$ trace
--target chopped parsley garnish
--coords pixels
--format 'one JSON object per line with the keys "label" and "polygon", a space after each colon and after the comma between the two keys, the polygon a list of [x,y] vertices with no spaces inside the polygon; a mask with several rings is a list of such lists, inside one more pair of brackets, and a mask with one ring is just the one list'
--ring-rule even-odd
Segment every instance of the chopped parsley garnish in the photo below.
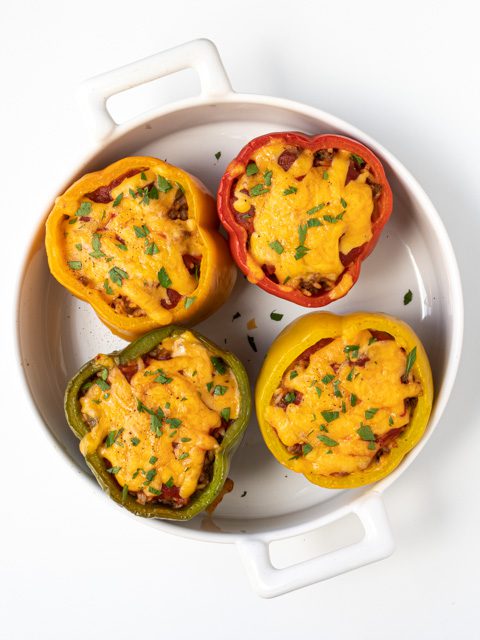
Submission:
{"label": "chopped parsley garnish", "polygon": [[155,495],[161,495],[161,491],[153,487],[148,487],[148,491],[151,493]]}
{"label": "chopped parsley garnish", "polygon": [[351,159],[361,168],[365,163],[365,161],[358,155],[354,153],[353,152],[350,156]]}
{"label": "chopped parsley garnish", "polygon": [[361,439],[365,441],[375,441],[375,435],[370,426],[368,425],[364,425],[363,422],[358,430],[357,428],[357,432]]}
{"label": "chopped parsley garnish", "polygon": [[269,188],[268,190],[263,183],[259,183],[259,184],[253,186],[249,191],[249,195],[255,197],[266,193],[269,192]]}
{"label": "chopped parsley garnish", "polygon": [[230,420],[231,411],[230,407],[226,407],[221,410],[220,415],[223,420],[227,422]]}
{"label": "chopped parsley garnish", "polygon": [[83,250],[82,249],[82,244],[80,243],[76,243],[78,244],[75,244],[76,249],[79,251]]}
{"label": "chopped parsley garnish", "polygon": [[316,386],[315,385],[315,390],[317,394],[318,397],[320,397],[322,393],[322,389],[320,387]]}
{"label": "chopped parsley garnish", "polygon": [[127,272],[118,267],[113,267],[109,272],[110,279],[113,280],[111,281],[121,287],[122,285],[122,281],[129,278]]}
{"label": "chopped parsley garnish", "polygon": [[181,440],[182,443],[190,442],[191,440],[191,438],[186,437],[182,437]]}
{"label": "chopped parsley garnish", "polygon": [[283,401],[287,404],[289,404],[295,401],[296,397],[296,393],[293,391],[286,393],[284,397],[283,396]]}
{"label": "chopped parsley garnish", "polygon": [[302,455],[305,456],[313,450],[312,444],[306,443],[302,445]]}
{"label": "chopped parsley garnish", "polygon": [[356,406],[357,402],[358,402],[358,398],[355,394],[351,394],[350,398],[350,402],[352,407]]}
{"label": "chopped parsley garnish", "polygon": [[354,376],[355,370],[355,369],[353,366],[349,373],[346,377],[346,380],[350,382],[351,381],[352,381]]}
{"label": "chopped parsley garnish", "polygon": [[275,321],[281,321],[283,318],[283,314],[278,313],[274,311],[273,310],[270,314],[270,318]]}
{"label": "chopped parsley garnish", "polygon": [[226,364],[222,358],[217,356],[211,356],[210,359],[214,368],[217,373],[222,374],[226,373],[227,369],[227,365]]}
{"label": "chopped parsley garnish", "polygon": [[329,423],[339,418],[339,412],[337,411],[322,411],[321,414],[326,421],[328,423]]}
{"label": "chopped parsley garnish", "polygon": [[210,392],[213,386],[213,381],[208,381],[210,382],[206,383],[206,387],[208,392]]}
{"label": "chopped parsley garnish", "polygon": [[119,436],[120,436],[124,429],[122,428],[121,428],[117,430],[113,430],[109,432],[105,441],[105,445],[107,448],[112,446],[116,441]]}
{"label": "chopped parsley garnish", "polygon": [[100,388],[104,392],[109,390],[110,389],[110,385],[104,380],[101,378],[97,378],[96,377],[95,382]]}
{"label": "chopped parsley garnish", "polygon": [[176,418],[168,418],[164,421],[168,424],[169,424],[172,429],[177,429],[182,423],[182,421],[180,419]]}
{"label": "chopped parsley garnish", "polygon": [[137,446],[140,442],[140,440],[137,436],[131,438],[131,442],[133,446]]}
{"label": "chopped parsley garnish", "polygon": [[321,380],[323,384],[327,384],[329,383],[333,380],[335,376],[332,374],[326,374]]}
{"label": "chopped parsley garnish", "polygon": [[228,389],[228,387],[221,385],[215,385],[213,392],[213,395],[216,396],[221,396],[225,394]]}
{"label": "chopped parsley garnish", "polygon": [[269,171],[265,171],[264,175],[263,173],[264,181],[265,185],[267,186],[271,186],[272,172],[270,169]]}
{"label": "chopped parsley garnish", "polygon": [[359,352],[359,345],[346,345],[344,349],[344,353],[346,353],[350,359],[354,358],[355,360],[358,356]]}
{"label": "chopped parsley garnish", "polygon": [[269,243],[270,248],[272,249],[279,254],[279,255],[283,253],[284,249],[280,242],[277,240],[272,241],[274,242]]}
{"label": "chopped parsley garnish", "polygon": [[288,276],[284,279],[283,284],[285,285],[291,278],[292,277]]}
{"label": "chopped parsley garnish", "polygon": [[214,155],[215,155],[216,160],[219,160],[221,156],[221,151],[217,151]]}
{"label": "chopped parsley garnish", "polygon": [[116,475],[121,469],[121,467],[119,466],[113,466],[107,470],[108,473]]}
{"label": "chopped parsley garnish", "polygon": [[147,177],[145,173],[143,171],[141,174],[141,179],[145,181],[147,180]]}
{"label": "chopped parsley garnish", "polygon": [[306,239],[307,233],[307,224],[300,224],[298,228],[299,244],[303,245]]}
{"label": "chopped parsley garnish", "polygon": [[323,223],[317,218],[310,218],[307,222],[307,227],[310,228],[316,227],[323,226]]}
{"label": "chopped parsley garnish", "polygon": [[342,197],[340,200],[341,204],[344,209],[347,207],[347,203]]}
{"label": "chopped parsley garnish", "polygon": [[121,243],[116,243],[116,245],[119,249],[123,251],[127,251],[127,246],[125,244]]}
{"label": "chopped parsley garnish", "polygon": [[404,305],[407,305],[412,301],[413,295],[412,291],[409,289],[404,295],[403,301]]}
{"label": "chopped parsley garnish", "polygon": [[150,231],[146,225],[145,224],[140,227],[134,225],[134,229],[136,237],[140,238],[144,238],[148,236],[150,232]]}
{"label": "chopped parsley garnish", "polygon": [[172,185],[167,179],[160,175],[158,175],[157,182],[159,191],[163,193],[165,193],[172,189]]}
{"label": "chopped parsley garnish", "polygon": [[257,352],[257,349],[254,337],[252,336],[247,335],[247,339],[249,343],[250,346],[254,352]]}
{"label": "chopped parsley garnish", "polygon": [[96,233],[94,233],[92,237],[92,248],[93,250],[89,255],[94,258],[98,258],[105,257],[105,255],[101,250],[101,238],[100,234]]}
{"label": "chopped parsley garnish", "polygon": [[295,256],[295,260],[298,260],[304,257],[309,250],[308,248],[302,245],[297,246],[295,252],[294,258]]}
{"label": "chopped parsley garnish", "polygon": [[289,377],[290,379],[291,380],[297,377],[298,376],[298,372],[296,370],[292,370],[290,373]]}
{"label": "chopped parsley garnish", "polygon": [[317,438],[320,441],[324,444],[329,447],[333,447],[338,445],[339,443],[335,440],[333,439],[328,436],[322,435],[318,435]]}
{"label": "chopped parsley garnish", "polygon": [[283,191],[283,195],[285,196],[296,193],[298,189],[297,188],[293,186],[289,186],[288,188]]}
{"label": "chopped parsley garnish", "polygon": [[249,162],[246,168],[246,174],[247,176],[251,176],[257,174],[258,172],[258,167],[255,162],[251,161],[252,162]]}
{"label": "chopped parsley garnish", "polygon": [[165,483],[165,484],[168,488],[172,488],[174,485],[174,481],[172,475]]}
{"label": "chopped parsley garnish", "polygon": [[142,484],[146,485],[150,483],[155,477],[157,474],[157,470],[155,469],[149,469],[146,473],[145,475],[146,479],[144,483]]}
{"label": "chopped parsley garnish", "polygon": [[407,356],[406,367],[405,373],[403,377],[404,380],[407,380],[409,374],[416,360],[416,347],[414,347],[409,353]]}
{"label": "chopped parsley garnish", "polygon": [[119,205],[123,198],[123,192],[119,194],[118,194],[114,201],[113,202],[113,207],[117,207]]}
{"label": "chopped parsley garnish", "polygon": [[184,308],[187,309],[195,302],[196,298],[195,296],[191,297],[186,297],[184,303]]}
{"label": "chopped parsley garnish", "polygon": [[373,336],[369,338],[368,344],[369,346],[377,341],[377,338]]}
{"label": "chopped parsley garnish", "polygon": [[308,210],[306,211],[307,215],[311,215],[321,210],[325,207],[325,203],[321,203]]}
{"label": "chopped parsley garnish", "polygon": [[159,253],[159,251],[158,247],[155,242],[151,241],[153,242],[148,243],[148,241],[145,246],[145,254],[150,255],[154,255],[158,253]]}
{"label": "chopped parsley garnish", "polygon": [[333,383],[334,393],[335,397],[342,397],[342,394],[339,388],[340,381],[338,380]]}
{"label": "chopped parsley garnish", "polygon": [[322,176],[324,180],[328,180],[329,179],[329,175],[327,171],[324,171]]}
{"label": "chopped parsley garnish", "polygon": [[181,454],[178,459],[181,460],[185,459],[189,457],[189,453],[187,452],[185,452]]}
{"label": "chopped parsley garnish", "polygon": [[391,414],[389,417],[389,424],[391,427],[394,423],[394,420]]}
{"label": "chopped parsley garnish", "polygon": [[82,263],[79,261],[68,261],[68,266],[73,270],[78,270],[82,268]]}
{"label": "chopped parsley garnish", "polygon": [[370,408],[366,410],[365,411],[365,418],[368,420],[372,419],[378,411],[378,408]]}
{"label": "chopped parsley garnish", "polygon": [[157,273],[157,277],[162,287],[167,288],[172,284],[172,282],[167,272],[163,266]]}
{"label": "chopped parsley garnish", "polygon": [[160,374],[155,377],[154,382],[156,382],[162,384],[166,384],[171,383],[173,379],[172,378],[167,376],[163,371],[164,370],[158,369],[159,373]]}
{"label": "chopped parsley garnish", "polygon": [[343,218],[345,212],[342,212],[336,216],[328,215],[324,215],[323,218],[326,221],[330,223],[335,224]]}
{"label": "chopped parsley garnish", "polygon": [[237,319],[242,316],[241,315],[240,312],[236,312],[232,317],[232,321],[236,320]]}
{"label": "chopped parsley garnish", "polygon": [[87,216],[91,213],[92,205],[90,202],[82,202],[77,210],[74,215],[80,217]]}
{"label": "chopped parsley garnish", "polygon": [[158,459],[157,457],[152,455],[149,460],[150,465],[151,464],[154,464]]}

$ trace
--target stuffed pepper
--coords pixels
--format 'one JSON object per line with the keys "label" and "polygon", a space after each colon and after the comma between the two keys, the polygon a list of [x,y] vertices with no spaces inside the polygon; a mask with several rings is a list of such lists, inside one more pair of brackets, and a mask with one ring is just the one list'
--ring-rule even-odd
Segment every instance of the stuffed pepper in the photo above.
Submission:
{"label": "stuffed pepper", "polygon": [[229,234],[232,256],[248,279],[270,293],[307,307],[321,307],[345,295],[358,280],[361,263],[372,251],[392,211],[392,194],[381,163],[371,151],[359,142],[336,135],[321,135],[310,137],[298,132],[268,134],[252,140],[228,166],[220,185],[217,202],[220,217]]}
{"label": "stuffed pepper", "polygon": [[213,199],[197,179],[178,168],[152,157],[129,157],[116,162],[105,169],[82,177],[58,198],[46,224],[46,248],[50,270],[54,277],[74,295],[90,303],[99,317],[114,333],[127,340],[131,340],[157,327],[173,323],[192,324],[212,313],[228,298],[235,280],[236,272],[224,240],[217,231],[218,223]]}
{"label": "stuffed pepper", "polygon": [[266,444],[281,463],[292,470],[305,475],[312,483],[329,488],[351,488],[377,481],[389,474],[420,440],[426,428],[431,410],[433,393],[432,377],[428,358],[420,341],[411,328],[401,321],[387,315],[370,313],[356,313],[342,317],[324,312],[317,312],[299,318],[286,328],[271,346],[258,379],[256,389],[256,407],[258,419]]}
{"label": "stuffed pepper", "polygon": [[216,503],[225,490],[230,458],[243,435],[250,415],[250,393],[247,375],[240,361],[231,353],[223,351],[205,338],[192,331],[173,326],[155,330],[135,341],[122,351],[108,355],[98,355],[84,366],[68,385],[65,400],[67,422],[80,440],[80,450],[99,483],[112,499],[138,516],[178,520],[187,520]]}

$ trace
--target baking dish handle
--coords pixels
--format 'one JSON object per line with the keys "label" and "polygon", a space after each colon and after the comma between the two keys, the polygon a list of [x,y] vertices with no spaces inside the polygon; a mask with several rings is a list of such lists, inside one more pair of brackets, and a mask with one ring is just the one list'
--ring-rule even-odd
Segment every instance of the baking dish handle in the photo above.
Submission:
{"label": "baking dish handle", "polygon": [[216,46],[208,39],[196,39],[94,77],[83,82],[79,89],[79,99],[87,121],[87,125],[91,130],[95,139],[100,142],[114,133],[118,125],[111,116],[106,105],[107,99],[118,93],[188,68],[193,68],[199,76],[201,91],[201,98],[209,99],[227,95],[233,91]]}
{"label": "baking dish handle", "polygon": [[359,542],[309,560],[284,568],[278,569],[273,566],[269,553],[269,544],[274,540],[261,537],[242,540],[237,543],[244,564],[253,587],[260,596],[270,598],[322,581],[387,557],[394,551],[394,543],[386,512],[380,494],[373,492],[350,507],[348,512],[340,511],[334,520],[342,518],[350,513],[355,513],[359,518],[365,530],[365,535]]}

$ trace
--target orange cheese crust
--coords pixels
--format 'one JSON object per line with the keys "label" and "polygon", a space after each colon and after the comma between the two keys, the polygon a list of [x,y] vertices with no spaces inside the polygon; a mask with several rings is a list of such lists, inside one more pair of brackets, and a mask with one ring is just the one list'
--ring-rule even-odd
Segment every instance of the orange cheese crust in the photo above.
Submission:
{"label": "orange cheese crust", "polygon": [[264,418],[276,431],[280,440],[292,452],[291,468],[301,473],[328,476],[344,476],[364,470],[378,457],[388,452],[409,424],[411,412],[423,390],[410,371],[406,374],[408,355],[391,336],[367,329],[359,331],[347,331],[337,338],[324,340],[300,355],[284,373],[280,386],[275,390],[270,403],[266,408]]}
{"label": "orange cheese crust", "polygon": [[104,367],[80,399],[82,415],[91,430],[81,439],[80,448],[84,456],[98,452],[107,461],[119,484],[142,504],[153,501],[170,502],[173,490],[175,497],[173,506],[184,506],[195,491],[208,483],[209,465],[228,426],[239,414],[239,390],[234,374],[218,354],[210,350],[187,330],[181,336],[166,338],[149,357],[140,358],[123,366],[117,366],[110,356],[98,356],[97,362]]}

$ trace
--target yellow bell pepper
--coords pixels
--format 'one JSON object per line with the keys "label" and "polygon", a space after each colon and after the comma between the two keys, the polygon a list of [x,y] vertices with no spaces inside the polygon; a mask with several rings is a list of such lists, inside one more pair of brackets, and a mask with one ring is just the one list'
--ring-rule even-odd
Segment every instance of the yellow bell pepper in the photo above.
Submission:
{"label": "yellow bell pepper", "polygon": [[117,335],[130,341],[153,329],[175,323],[190,325],[195,324],[212,313],[226,301],[234,285],[236,272],[225,241],[219,234],[215,202],[204,186],[195,178],[179,168],[152,157],[129,157],[118,161],[100,171],[85,175],[58,197],[46,223],[46,248],[50,270],[54,277],[75,296],[89,303],[102,321]]}
{"label": "yellow bell pepper", "polygon": [[270,347],[256,384],[256,410],[261,432],[268,447],[278,461],[290,469],[303,474],[312,483],[331,489],[354,488],[380,480],[393,471],[420,440],[426,428],[432,407],[433,389],[432,375],[427,355],[419,339],[409,326],[396,318],[381,313],[357,313],[341,316],[325,312],[315,312],[299,318],[284,329]]}

